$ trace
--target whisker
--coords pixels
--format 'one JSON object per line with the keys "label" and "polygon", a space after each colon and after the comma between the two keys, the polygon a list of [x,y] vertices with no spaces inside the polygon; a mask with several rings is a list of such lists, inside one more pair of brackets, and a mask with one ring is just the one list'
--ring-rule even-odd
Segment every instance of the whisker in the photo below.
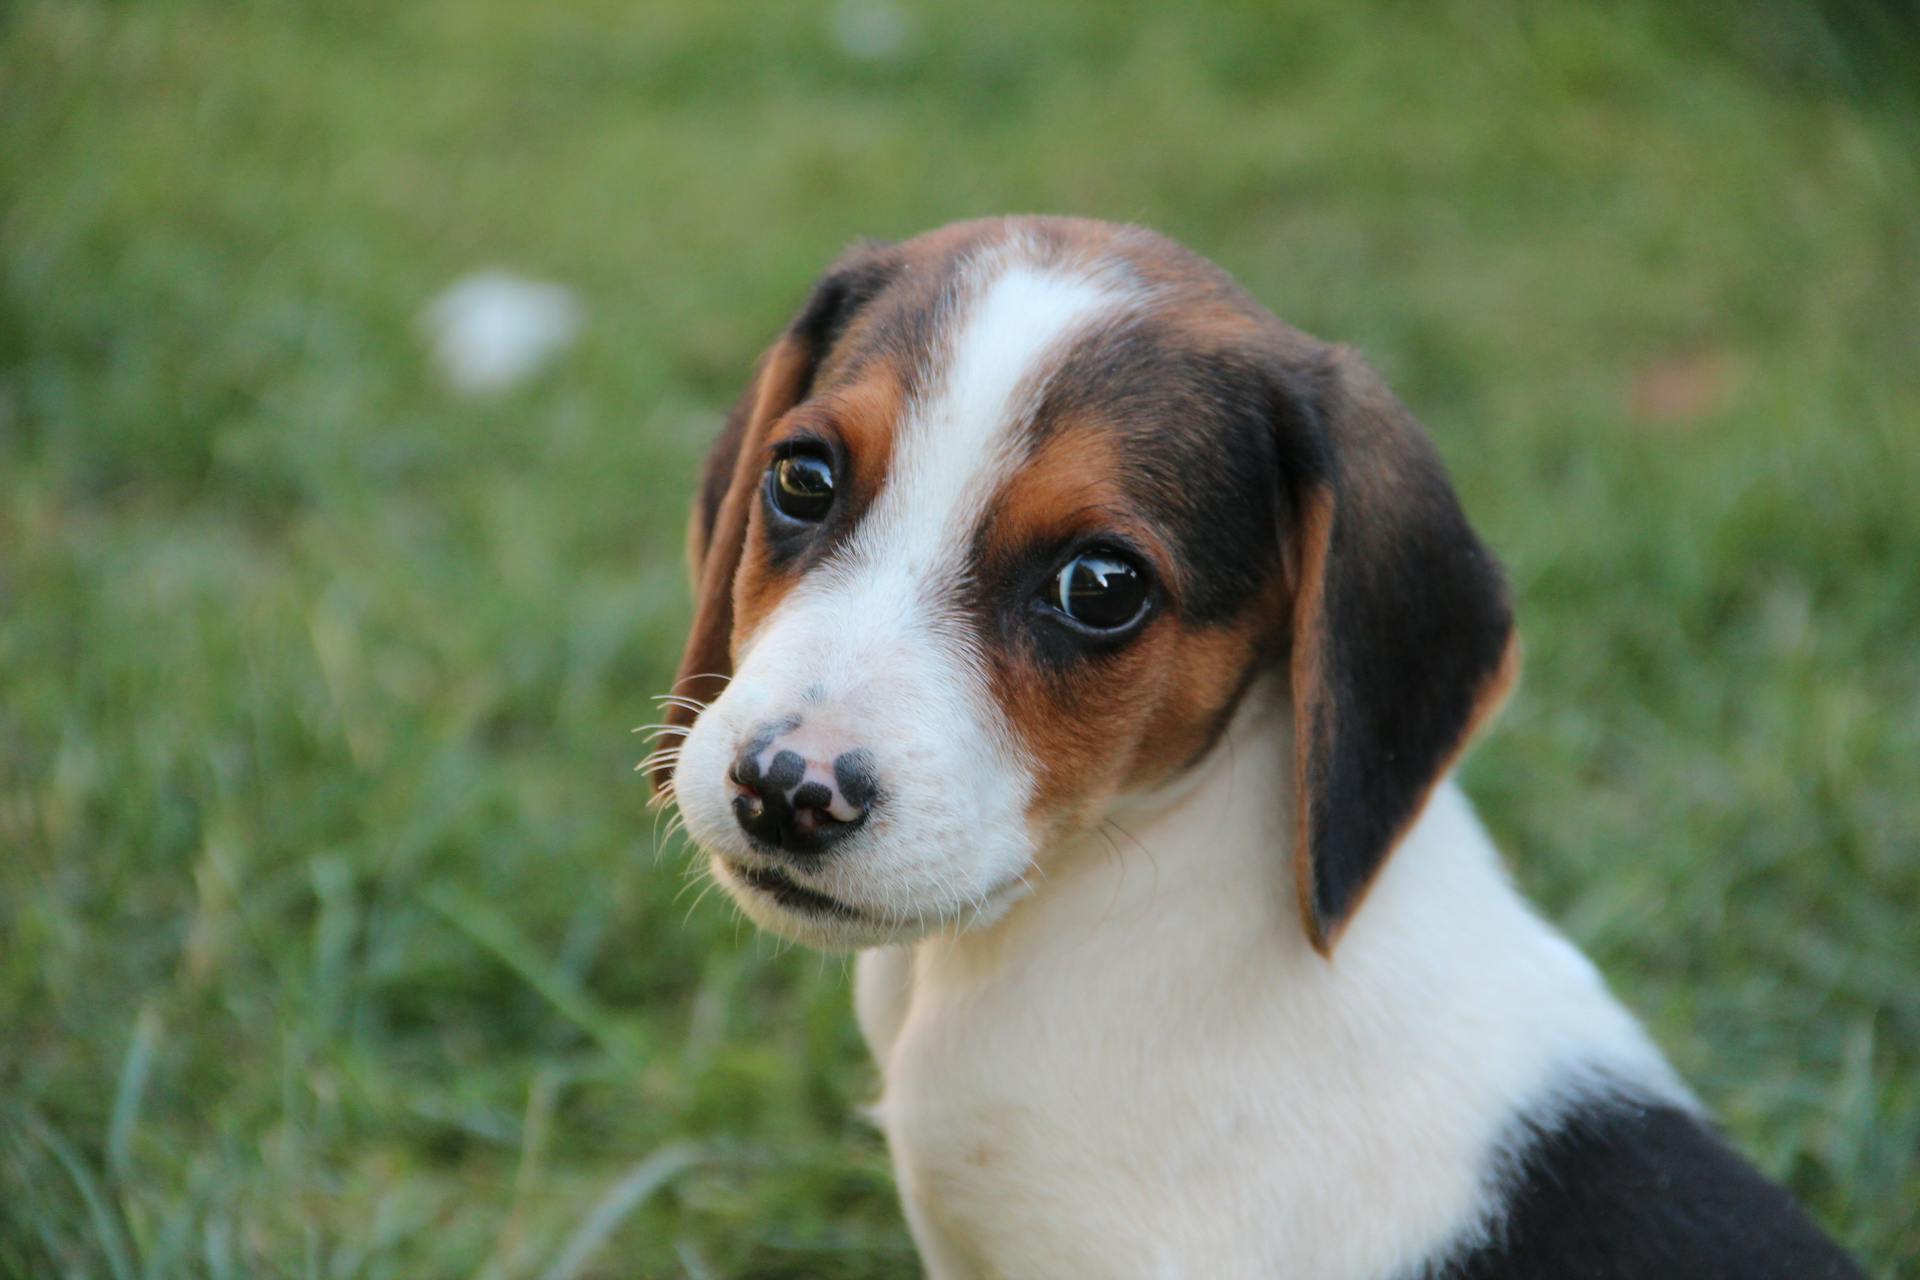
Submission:
{"label": "whisker", "polygon": [[1111,825],[1131,842],[1144,854],[1153,871],[1155,887],[1157,891],[1160,870],[1157,859],[1153,851],[1130,832],[1120,825],[1116,820],[1109,818],[1104,821]]}
{"label": "whisker", "polygon": [[662,808],[657,810],[654,816],[651,833],[652,852],[654,861],[658,863],[665,847],[659,837],[660,825],[665,816],[665,810]]}
{"label": "whisker", "polygon": [[[685,812],[675,809],[670,815],[663,809],[655,815],[654,841],[656,858],[666,851],[676,836],[685,831],[687,818]],[[658,827],[664,818],[666,823],[664,833]]]}
{"label": "whisker", "polygon": [[691,862],[684,870],[685,885],[676,893],[674,901],[678,902],[690,889],[703,884],[709,887],[721,882],[706,859],[698,859]]}
{"label": "whisker", "polygon": [[670,735],[682,738],[689,737],[692,731],[690,727],[674,726],[666,726],[653,730],[648,736],[648,741],[653,742]]}
{"label": "whisker", "polygon": [[708,708],[709,703],[689,696],[669,693],[654,696],[654,701],[696,712],[701,712]]}

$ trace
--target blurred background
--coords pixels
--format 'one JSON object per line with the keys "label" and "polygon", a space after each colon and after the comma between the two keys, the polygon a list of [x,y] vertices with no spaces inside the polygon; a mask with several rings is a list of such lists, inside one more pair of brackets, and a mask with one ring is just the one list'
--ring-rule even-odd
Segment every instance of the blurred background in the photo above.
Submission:
{"label": "blurred background", "polygon": [[[842,246],[991,212],[1071,212],[1150,223],[1219,261],[1290,322],[1365,349],[1438,438],[1471,514],[1513,572],[1528,659],[1521,690],[1464,772],[1526,890],[1594,956],[1743,1147],[1883,1275],[1920,1275],[1920,61],[1911,9],[1887,4],[1224,3],[541,3],[510,0],[0,0],[0,1275],[113,1277],[907,1276],[916,1273],[878,1138],[857,1115],[876,1082],[848,1014],[847,963],[761,940],[661,842],[635,764],[689,618],[680,539],[696,463],[754,360]],[[453,318],[480,296],[527,302],[545,348],[519,378],[472,376]]]}

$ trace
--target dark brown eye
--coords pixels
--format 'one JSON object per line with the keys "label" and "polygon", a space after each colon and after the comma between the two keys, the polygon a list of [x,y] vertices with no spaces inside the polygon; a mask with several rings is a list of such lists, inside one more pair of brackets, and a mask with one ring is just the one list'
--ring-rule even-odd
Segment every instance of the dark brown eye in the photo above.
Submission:
{"label": "dark brown eye", "polygon": [[1119,631],[1139,620],[1147,603],[1148,579],[1144,569],[1130,558],[1111,550],[1091,550],[1076,556],[1060,569],[1054,580],[1052,604],[1068,618],[1096,631]]}
{"label": "dark brown eye", "polygon": [[771,469],[768,487],[769,502],[782,514],[796,521],[814,523],[824,518],[833,504],[834,478],[832,464],[824,457],[814,453],[797,452],[778,459]]}

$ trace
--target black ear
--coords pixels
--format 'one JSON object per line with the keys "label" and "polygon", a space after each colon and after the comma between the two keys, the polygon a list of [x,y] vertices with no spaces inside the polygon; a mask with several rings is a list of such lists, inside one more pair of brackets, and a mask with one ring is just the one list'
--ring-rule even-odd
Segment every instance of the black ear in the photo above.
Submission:
{"label": "black ear", "polygon": [[[868,242],[850,251],[816,283],[800,312],[758,362],[752,380],[731,409],[722,432],[706,459],[689,527],[688,558],[696,599],[695,616],[672,692],[705,704],[717,696],[731,674],[733,585],[743,551],[750,507],[764,460],[760,453],[769,425],[807,398],[822,367],[857,316],[898,274],[903,262],[892,246]],[[666,723],[690,728],[696,714],[684,705],[672,703],[665,714]],[[664,768],[652,775],[656,788],[664,787],[672,774]]]}
{"label": "black ear", "polygon": [[1304,375],[1296,369],[1278,427],[1283,485],[1293,513],[1289,563],[1294,575],[1291,672],[1296,744],[1296,884],[1308,934],[1316,948],[1328,954],[1371,883],[1479,725],[1498,707],[1518,667],[1509,596],[1499,564],[1470,528],[1433,446],[1409,413],[1355,353],[1322,348]]}

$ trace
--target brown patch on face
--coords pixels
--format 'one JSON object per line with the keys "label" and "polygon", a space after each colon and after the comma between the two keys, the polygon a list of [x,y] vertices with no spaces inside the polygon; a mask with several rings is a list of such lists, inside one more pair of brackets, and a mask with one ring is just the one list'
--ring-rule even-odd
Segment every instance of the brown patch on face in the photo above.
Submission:
{"label": "brown patch on face", "polygon": [[1171,667],[1164,675],[1158,708],[1148,722],[1122,785],[1124,789],[1150,786],[1165,781],[1198,761],[1218,739],[1240,697],[1270,646],[1271,618],[1280,611],[1285,594],[1284,585],[1276,580],[1262,597],[1251,603],[1238,621],[1204,626],[1176,625]]}
{"label": "brown patch on face", "polygon": [[1251,608],[1238,623],[1195,626],[1165,612],[1150,621],[1144,632],[1118,652],[1088,659],[1080,668],[1064,673],[1013,658],[995,671],[995,693],[1040,774],[1029,808],[1029,824],[1037,832],[1055,834],[1092,824],[1117,794],[1163,784],[1196,762],[1217,741],[1261,654],[1266,622]]}
{"label": "brown patch on face", "polygon": [[[1123,484],[1122,439],[1101,424],[1091,422],[1056,430],[1005,488],[988,513],[975,553],[983,577],[1001,586],[1001,597],[983,602],[984,612],[1001,620],[989,649],[994,696],[1040,774],[1028,814],[1029,826],[1043,836],[1057,835],[1095,821],[1115,794],[1162,783],[1193,763],[1216,740],[1258,662],[1286,589],[1279,576],[1229,620],[1192,621],[1179,606],[1191,572]],[[1033,598],[1047,592],[1059,567],[1074,555],[1099,545],[1126,550],[1143,563],[1157,584],[1144,629],[1115,645],[1082,647]],[[1009,609],[1006,594],[1020,596]]]}
{"label": "brown patch on face", "polygon": [[855,384],[826,393],[819,403],[829,419],[828,429],[837,436],[847,458],[850,483],[848,497],[854,517],[864,512],[878,495],[890,467],[897,432],[907,404],[904,371],[894,362],[877,362],[868,366],[865,376]]}
{"label": "brown patch on face", "polygon": [[1083,535],[1109,531],[1128,535],[1151,536],[1138,519],[1121,484],[1117,443],[1111,435],[1092,425],[1064,428],[1042,444],[997,495],[975,548],[976,559],[989,563],[1009,560],[1028,548],[1051,542],[1064,545]]}
{"label": "brown patch on face", "polygon": [[[1028,821],[1037,829],[1048,827],[1063,810],[1078,811],[1113,784],[1108,775],[1125,766],[1129,728],[1152,711],[1144,678],[1162,645],[1155,619],[1138,638],[1100,659],[1096,670],[1083,661],[1048,661],[1027,629],[1049,626],[1037,601],[1029,607],[990,597],[985,603],[994,695],[1040,774]],[[1119,533],[1129,509],[1120,486],[1112,439],[1095,429],[1065,430],[1047,442],[1008,484],[989,511],[974,556],[984,578],[1008,583],[1009,593],[1045,594],[1060,566],[1083,539]],[[992,615],[1004,609],[1012,615],[996,628]]]}

